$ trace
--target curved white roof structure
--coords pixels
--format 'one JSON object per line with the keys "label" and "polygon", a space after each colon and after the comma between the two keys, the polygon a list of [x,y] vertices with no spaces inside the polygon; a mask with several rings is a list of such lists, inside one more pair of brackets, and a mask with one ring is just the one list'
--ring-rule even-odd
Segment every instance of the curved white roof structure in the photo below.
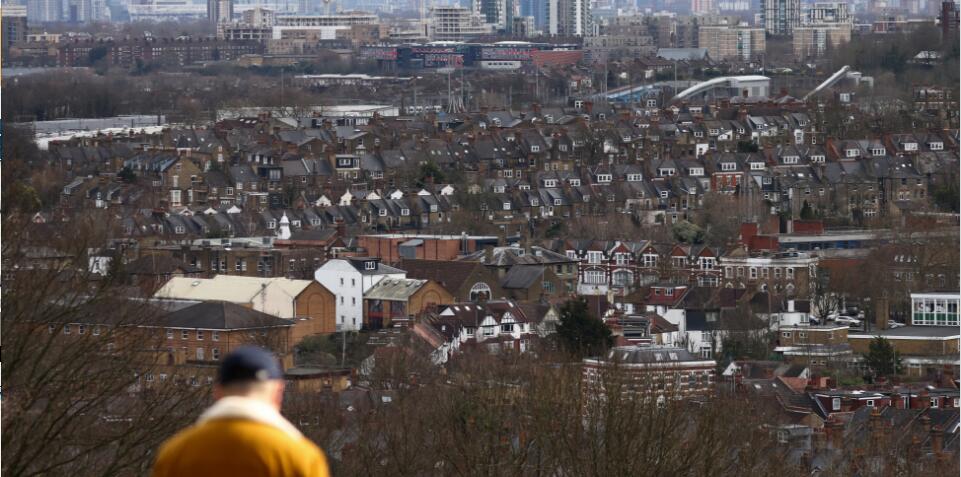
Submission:
{"label": "curved white roof structure", "polygon": [[815,95],[824,89],[833,85],[847,76],[850,70],[850,65],[845,65],[813,90],[807,94],[802,99],[802,101],[807,101],[811,96]]}
{"label": "curved white roof structure", "polygon": [[685,99],[695,94],[706,91],[718,86],[726,86],[730,87],[739,82],[766,81],[771,80],[768,77],[759,75],[745,75],[741,76],[728,76],[715,78],[699,83],[684,90],[677,94],[672,100]]}

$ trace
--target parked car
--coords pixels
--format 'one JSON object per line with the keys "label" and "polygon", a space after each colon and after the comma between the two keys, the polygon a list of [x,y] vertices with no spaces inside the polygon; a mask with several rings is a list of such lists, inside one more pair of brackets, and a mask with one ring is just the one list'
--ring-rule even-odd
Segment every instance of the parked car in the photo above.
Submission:
{"label": "parked car", "polygon": [[834,321],[838,324],[852,326],[861,326],[861,320],[849,316],[841,315],[836,317]]}

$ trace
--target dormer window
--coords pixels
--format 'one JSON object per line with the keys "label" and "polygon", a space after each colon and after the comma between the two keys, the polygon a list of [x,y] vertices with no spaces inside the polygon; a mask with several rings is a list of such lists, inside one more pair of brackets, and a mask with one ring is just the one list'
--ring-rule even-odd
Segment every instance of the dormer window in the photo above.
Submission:
{"label": "dormer window", "polygon": [[267,228],[272,230],[276,228],[277,224],[276,220],[271,220],[267,222]]}
{"label": "dormer window", "polygon": [[877,156],[884,156],[885,154],[885,149],[883,148],[873,148],[872,151],[872,155]]}
{"label": "dormer window", "polygon": [[824,163],[826,158],[822,155],[815,155],[810,157],[810,161],[813,163]]}
{"label": "dormer window", "polygon": [[914,142],[908,142],[903,144],[903,149],[906,151],[917,151],[918,149],[918,144]]}
{"label": "dormer window", "polygon": [[565,144],[560,144],[558,147],[559,151],[563,152],[567,152],[568,150],[568,146]]}
{"label": "dormer window", "polygon": [[765,166],[763,162],[752,162],[751,165],[751,170],[764,170]]}
{"label": "dormer window", "polygon": [[928,143],[928,146],[930,150],[934,151],[938,151],[943,150],[943,142],[939,141],[933,141]]}
{"label": "dormer window", "polygon": [[627,181],[632,182],[639,182],[643,179],[641,174],[628,174],[627,177]]}
{"label": "dormer window", "polygon": [[541,150],[540,149],[539,145],[531,145],[530,148],[531,152],[533,153],[537,153]]}
{"label": "dormer window", "polygon": [[781,159],[783,159],[784,164],[797,164],[799,158],[796,156],[785,156]]}
{"label": "dormer window", "polygon": [[504,202],[503,205],[503,210],[508,211],[512,210],[511,209],[511,203],[509,202]]}
{"label": "dormer window", "polygon": [[185,232],[185,227],[181,225],[179,225],[175,227],[175,233],[178,234],[184,234]]}
{"label": "dormer window", "polygon": [[555,198],[554,200],[554,204],[555,206],[559,206],[562,205],[562,200],[558,198]]}
{"label": "dormer window", "polygon": [[401,216],[408,216],[410,215],[410,211],[408,208],[404,208],[402,209],[401,210]]}
{"label": "dormer window", "polygon": [[387,210],[385,209],[379,209],[379,216],[383,217],[386,216],[387,216]]}
{"label": "dormer window", "polygon": [[551,188],[556,187],[557,183],[556,179],[545,179],[544,183],[544,187]]}
{"label": "dormer window", "polygon": [[494,192],[497,193],[504,193],[505,191],[505,186],[501,185],[496,185],[498,186],[494,186]]}
{"label": "dormer window", "polygon": [[660,197],[663,199],[667,199],[669,195],[669,192],[665,190],[661,191],[660,192]]}
{"label": "dormer window", "polygon": [[860,155],[860,151],[857,149],[846,149],[845,152],[845,156],[849,158],[857,157]]}
{"label": "dormer window", "polygon": [[612,175],[610,174],[599,174],[595,177],[597,177],[597,181],[600,183],[608,183],[612,181]]}
{"label": "dormer window", "polygon": [[539,206],[539,200],[536,198],[532,198],[531,201],[531,205],[532,207],[536,207]]}
{"label": "dormer window", "polygon": [[429,209],[431,213],[436,213],[438,210],[438,205],[434,204],[431,204]]}
{"label": "dormer window", "polygon": [[690,169],[689,174],[691,176],[699,177],[704,175],[704,169],[699,167],[695,167]]}
{"label": "dormer window", "polygon": [[733,162],[725,162],[720,164],[721,166],[721,170],[726,172],[735,171],[736,171],[737,167],[737,164]]}
{"label": "dormer window", "polygon": [[570,179],[569,182],[570,185],[576,187],[580,186],[581,184],[581,180],[579,179]]}
{"label": "dormer window", "polygon": [[364,265],[365,270],[376,270],[377,268],[377,262],[375,261],[366,261],[365,260]]}

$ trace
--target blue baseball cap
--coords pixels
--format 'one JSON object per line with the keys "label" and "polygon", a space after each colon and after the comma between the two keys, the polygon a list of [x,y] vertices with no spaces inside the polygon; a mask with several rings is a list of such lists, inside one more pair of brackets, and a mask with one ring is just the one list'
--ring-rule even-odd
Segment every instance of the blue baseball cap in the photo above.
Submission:
{"label": "blue baseball cap", "polygon": [[223,385],[244,382],[283,379],[283,372],[278,361],[271,352],[256,346],[242,346],[227,355],[221,364],[218,375],[218,383]]}

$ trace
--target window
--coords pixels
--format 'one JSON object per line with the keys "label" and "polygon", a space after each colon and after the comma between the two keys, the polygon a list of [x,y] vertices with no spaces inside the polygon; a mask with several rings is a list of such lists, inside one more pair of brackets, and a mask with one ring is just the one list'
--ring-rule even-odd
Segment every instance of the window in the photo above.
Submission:
{"label": "window", "polygon": [[939,406],[939,398],[934,397],[936,398],[930,398],[930,407],[933,408],[938,408]]}
{"label": "window", "polygon": [[733,267],[729,266],[725,267],[725,278],[729,278],[727,279],[733,278]]}
{"label": "window", "polygon": [[219,331],[212,331],[211,336],[212,341],[219,341]]}
{"label": "window", "polygon": [[170,340],[174,339],[174,331],[171,329],[167,329],[166,331],[167,339],[171,339]]}
{"label": "window", "polygon": [[202,341],[204,338],[204,331],[200,330],[197,330],[196,333],[196,338],[198,341]]}
{"label": "window", "polygon": [[490,326],[485,326],[484,329],[483,335],[486,336],[493,336],[494,334],[494,327]]}
{"label": "window", "polygon": [[220,356],[220,353],[219,348],[212,348],[211,356],[213,360],[219,360]]}
{"label": "window", "polygon": [[793,267],[789,267],[787,268],[786,269],[786,278],[790,279],[794,279],[794,269]]}
{"label": "window", "polygon": [[594,285],[607,283],[604,272],[600,270],[589,270],[584,272],[584,283]]}
{"label": "window", "polygon": [[502,324],[501,327],[501,332],[504,333],[512,333],[514,330],[514,325],[509,323],[507,324]]}
{"label": "window", "polygon": [[189,334],[188,330],[182,330],[181,334],[181,338],[182,340],[186,340],[189,339]]}
{"label": "window", "polygon": [[792,332],[788,331],[784,331],[786,332],[782,332],[781,335],[784,338],[791,338],[792,336]]}
{"label": "window", "polygon": [[93,330],[93,334],[94,336],[98,336],[102,333],[101,332],[100,326],[94,326]]}
{"label": "window", "polygon": [[832,410],[837,411],[841,410],[841,398],[833,398],[832,401]]}
{"label": "window", "polygon": [[655,267],[657,264],[657,254],[647,253],[642,256],[642,263],[644,267]]}
{"label": "window", "polygon": [[204,348],[200,347],[196,348],[196,359],[199,360],[204,360]]}
{"label": "window", "polygon": [[602,252],[598,251],[588,251],[588,264],[600,264],[603,256]]}
{"label": "window", "polygon": [[757,279],[758,276],[758,272],[756,267],[750,267],[749,270],[749,278],[753,280]]}
{"label": "window", "polygon": [[71,325],[67,324],[66,323],[63,327],[63,333],[64,335],[68,335],[71,334]]}
{"label": "window", "polygon": [[871,399],[868,400],[867,399],[865,405],[868,407],[872,407],[872,409],[875,405],[875,400]]}

